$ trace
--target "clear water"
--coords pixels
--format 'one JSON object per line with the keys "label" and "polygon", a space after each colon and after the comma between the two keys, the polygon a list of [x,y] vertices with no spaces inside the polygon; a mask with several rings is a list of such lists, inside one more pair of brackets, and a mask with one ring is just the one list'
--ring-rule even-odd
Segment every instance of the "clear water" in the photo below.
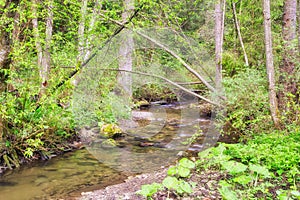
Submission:
{"label": "clear water", "polygon": [[81,191],[87,191],[104,187],[113,184],[123,181],[126,176],[102,164],[96,159],[86,150],[82,149],[74,152],[67,153],[62,156],[52,159],[46,162],[42,162],[36,163],[31,166],[24,166],[10,173],[7,173],[0,178],[0,200],[25,200],[73,199],[72,197],[79,196]]}
{"label": "clear water", "polygon": [[[148,133],[155,129],[160,128],[160,131],[153,135],[154,142],[160,143],[164,148],[152,146],[147,147],[136,144],[127,141],[126,146],[120,150],[116,151],[106,151],[98,147],[97,141],[85,149],[78,150],[74,152],[70,152],[56,158],[43,162],[38,162],[29,166],[23,166],[19,169],[14,170],[7,173],[0,177],[0,200],[21,200],[64,199],[73,199],[82,192],[103,188],[103,187],[121,182],[129,175],[154,170],[162,165],[167,165],[175,161],[178,156],[178,150],[173,150],[181,146],[181,142],[195,133],[195,125],[203,129],[209,125],[210,121],[202,118],[195,118],[194,109],[168,107],[160,113],[156,111],[154,114],[156,121],[141,123],[133,131],[140,135]],[[201,140],[200,143],[190,147],[194,151],[201,149]]]}

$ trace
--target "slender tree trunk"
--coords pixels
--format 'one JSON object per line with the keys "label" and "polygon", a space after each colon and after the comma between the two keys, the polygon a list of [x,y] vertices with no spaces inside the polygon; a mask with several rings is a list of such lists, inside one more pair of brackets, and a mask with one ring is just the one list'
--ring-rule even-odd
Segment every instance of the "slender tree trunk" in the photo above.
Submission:
{"label": "slender tree trunk", "polygon": [[297,91],[297,87],[296,82],[294,75],[295,71],[295,61],[297,49],[296,40],[296,20],[297,0],[285,0],[284,6],[283,23],[283,39],[284,45],[283,60],[283,64],[280,68],[280,74],[281,72],[280,81],[283,87],[283,91],[280,91],[279,96],[279,105],[282,110],[286,111],[288,102],[294,100],[294,98],[288,96],[292,95],[296,95]]}
{"label": "slender tree trunk", "polygon": [[298,11],[297,9],[298,17],[297,15],[298,23],[298,57],[300,54],[300,0],[298,0],[298,6],[297,4]]}
{"label": "slender tree trunk", "polygon": [[85,62],[89,57],[91,55],[91,51],[92,47],[90,41],[93,41],[95,37],[93,33],[94,28],[97,16],[98,16],[99,12],[101,9],[101,2],[98,1],[100,0],[95,0],[94,3],[95,3],[92,14],[89,26],[88,32],[90,36],[90,37],[86,39],[86,45],[85,43],[86,49],[84,59]]}
{"label": "slender tree trunk", "polygon": [[35,44],[37,51],[37,55],[38,59],[37,63],[39,68],[40,74],[40,78],[41,76],[41,79],[43,74],[41,69],[42,67],[43,52],[41,42],[40,42],[41,40],[38,27],[38,15],[37,8],[38,4],[37,0],[33,0],[31,10],[32,8],[32,13],[33,17],[32,22],[34,38],[35,38]]}
{"label": "slender tree trunk", "polygon": [[[132,31],[128,29],[124,32],[119,52],[119,68],[120,70],[124,70],[131,71],[133,62],[132,60],[132,56],[134,45]],[[132,76],[131,74],[124,71],[120,71],[118,75],[118,83],[120,87],[121,91],[125,96],[130,97],[132,96]],[[124,24],[126,21],[130,16],[134,9],[134,0],[124,0],[124,11],[122,14],[122,20]]]}
{"label": "slender tree trunk", "polygon": [[269,87],[269,97],[270,111],[275,127],[279,128],[278,108],[277,101],[275,83],[275,73],[273,61],[272,44],[271,24],[270,7],[270,0],[263,0],[263,6],[264,22],[265,42],[266,62],[267,73],[268,77]]}
{"label": "slender tree trunk", "polygon": [[81,63],[84,61],[85,49],[85,39],[84,35],[85,29],[86,16],[87,10],[87,4],[88,0],[82,0],[81,13],[80,11],[81,15],[79,26],[78,29],[78,62]]}
{"label": "slender tree trunk", "polygon": [[236,27],[236,32],[237,30],[239,40],[242,48],[245,62],[246,67],[247,66],[249,65],[248,58],[244,45],[240,29],[239,22],[237,16],[235,4],[235,2],[232,2],[232,6],[234,18],[234,22]]}
{"label": "slender tree trunk", "polygon": [[42,65],[42,79],[43,77],[42,84],[42,89],[45,90],[47,86],[48,76],[50,72],[51,62],[51,57],[50,52],[52,36],[53,28],[53,2],[54,1],[50,0],[48,1],[47,2],[47,8],[46,27],[46,34],[45,41],[43,58]]}
{"label": "slender tree trunk", "polygon": [[53,23],[53,12],[52,8],[53,6],[53,2],[54,1],[50,0],[46,2],[47,6],[46,28],[45,35],[45,41],[44,50],[41,42],[42,38],[40,37],[38,19],[38,13],[37,9],[38,5],[38,1],[37,0],[33,0],[32,6],[33,20],[32,18],[33,31],[35,39],[35,43],[37,51],[38,62],[37,62],[39,69],[40,76],[41,80],[40,97],[44,94],[48,84],[48,76],[50,72],[50,67],[51,61],[50,50],[52,37]]}
{"label": "slender tree trunk", "polygon": [[[216,77],[215,81],[216,87],[216,91],[219,93],[221,93],[222,87],[222,53],[223,41],[224,23],[225,1],[219,0],[218,3],[215,4],[215,50],[216,70]],[[222,4],[224,5],[222,10]]]}
{"label": "slender tree trunk", "polygon": [[[0,20],[1,24],[0,29],[0,69],[2,70],[6,70],[10,69],[11,60],[9,57],[10,51],[11,53],[12,40],[10,36],[10,33],[5,30],[10,26],[9,21],[7,18],[13,18],[18,15],[15,8],[19,5],[19,0],[10,0],[12,1],[5,0],[4,3],[3,7],[9,8],[9,10],[4,11],[4,9],[0,9]],[[1,113],[0,116],[0,148],[1,146],[6,133],[5,129],[6,125],[6,122]],[[2,94],[7,88],[7,84],[6,82],[8,78],[8,75],[4,73],[0,72],[0,94]]]}

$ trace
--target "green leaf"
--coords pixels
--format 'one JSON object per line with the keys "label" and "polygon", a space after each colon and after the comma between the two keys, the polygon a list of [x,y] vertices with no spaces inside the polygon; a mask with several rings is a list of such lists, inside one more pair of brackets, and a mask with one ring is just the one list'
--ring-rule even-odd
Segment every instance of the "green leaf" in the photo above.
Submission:
{"label": "green leaf", "polygon": [[5,0],[0,0],[0,6],[5,6]]}
{"label": "green leaf", "polygon": [[210,155],[211,149],[210,147],[209,149],[207,149],[203,151],[198,153],[198,157],[203,158],[204,158],[208,157],[209,153]]}
{"label": "green leaf", "polygon": [[163,185],[164,186],[169,189],[172,189],[173,187],[173,189],[178,187],[178,182],[179,182],[177,178],[175,177],[171,177],[169,176],[165,178],[162,183]]}
{"label": "green leaf", "polygon": [[222,167],[226,169],[229,173],[234,174],[240,173],[245,171],[247,168],[247,166],[241,163],[234,161],[225,161],[227,162],[223,162],[221,163]]}
{"label": "green leaf", "polygon": [[183,180],[181,180],[179,184],[180,189],[185,193],[188,193],[189,194],[193,192],[193,190],[190,184],[187,182]]}
{"label": "green leaf", "polygon": [[191,169],[195,168],[195,163],[192,161],[186,158],[182,158],[179,162],[179,166],[180,166]]}
{"label": "green leaf", "polygon": [[167,172],[167,173],[169,176],[173,176],[177,174],[177,170],[178,171],[176,166],[171,166],[171,168],[170,166]]}
{"label": "green leaf", "polygon": [[228,200],[238,200],[238,197],[236,193],[228,187],[222,186],[222,187],[218,189],[223,198],[223,199]]}
{"label": "green leaf", "polygon": [[253,179],[251,176],[244,175],[240,175],[242,176],[239,176],[233,179],[233,181],[240,184],[245,185],[251,182]]}
{"label": "green leaf", "polygon": [[190,174],[190,169],[186,168],[187,167],[178,166],[178,174],[180,177],[184,177],[184,178],[189,176]]}
{"label": "green leaf", "polygon": [[266,167],[258,165],[250,164],[249,169],[252,171],[256,172],[258,174],[262,175],[266,177],[269,177],[270,175],[269,171]]}
{"label": "green leaf", "polygon": [[142,186],[141,190],[137,191],[136,193],[141,195],[145,197],[150,197],[154,194],[163,187],[162,186],[162,185],[158,183],[151,183],[153,184],[142,185]]}

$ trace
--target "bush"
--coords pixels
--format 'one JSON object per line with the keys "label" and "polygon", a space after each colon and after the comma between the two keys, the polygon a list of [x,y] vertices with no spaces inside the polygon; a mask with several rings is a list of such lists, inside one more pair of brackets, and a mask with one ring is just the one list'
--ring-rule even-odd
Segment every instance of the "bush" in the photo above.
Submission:
{"label": "bush", "polygon": [[271,119],[269,114],[268,99],[267,80],[263,74],[259,71],[254,69],[248,69],[232,77],[224,78],[223,85],[224,85],[227,101],[227,116],[223,119],[222,123],[229,122],[235,130],[244,133],[251,130],[252,131],[259,130],[263,129],[267,127],[271,124]]}

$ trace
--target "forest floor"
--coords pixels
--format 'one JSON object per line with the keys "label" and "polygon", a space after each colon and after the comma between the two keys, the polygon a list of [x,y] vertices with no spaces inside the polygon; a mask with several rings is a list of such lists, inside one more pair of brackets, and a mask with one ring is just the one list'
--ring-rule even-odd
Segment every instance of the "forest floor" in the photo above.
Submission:
{"label": "forest floor", "polygon": [[[146,198],[139,195],[135,193],[140,190],[142,185],[154,183],[154,182],[161,183],[163,179],[167,176],[167,168],[155,172],[144,174],[138,175],[133,177],[129,177],[122,183],[106,187],[106,188],[89,192],[85,192],[81,193],[81,197],[78,197],[77,200],[141,200]],[[218,190],[218,181],[225,177],[221,172],[213,171],[206,171],[201,173],[193,173],[188,180],[197,183],[197,186],[193,189],[193,193],[192,193],[187,196],[180,197],[174,193],[169,191],[165,190],[160,191],[153,195],[152,199],[157,200],[175,199],[188,200],[200,199],[205,200],[222,199]]]}

